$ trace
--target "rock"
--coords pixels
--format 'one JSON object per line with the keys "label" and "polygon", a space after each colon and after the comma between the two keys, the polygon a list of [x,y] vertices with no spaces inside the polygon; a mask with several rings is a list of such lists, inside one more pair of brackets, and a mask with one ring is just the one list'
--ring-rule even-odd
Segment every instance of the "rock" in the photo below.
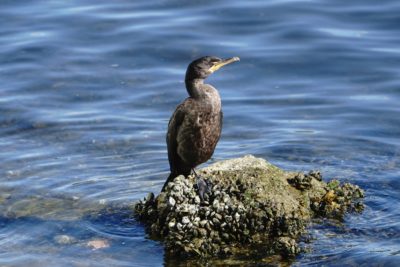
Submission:
{"label": "rock", "polygon": [[170,228],[174,228],[176,224],[175,219],[171,220],[168,224],[169,229]]}
{"label": "rock", "polygon": [[239,222],[240,218],[240,215],[237,213],[235,213],[234,216],[235,221],[238,222]]}
{"label": "rock", "polygon": [[148,202],[152,202],[154,199],[155,198],[154,193],[150,192],[150,194],[149,192],[146,198],[147,203]]}
{"label": "rock", "polygon": [[273,245],[275,250],[277,250],[281,252],[285,257],[291,257],[295,256],[301,251],[295,239],[288,237],[279,237],[274,243]]}
{"label": "rock", "polygon": [[322,181],[322,176],[320,172],[318,171],[311,171],[307,174],[299,173],[292,178],[288,179],[288,182],[295,187],[300,190],[306,190],[311,188],[312,186],[312,182],[311,184],[312,179],[316,179],[318,181]]}
{"label": "rock", "polygon": [[176,227],[178,231],[182,231],[182,229],[183,225],[181,223],[177,223],[176,226]]}
{"label": "rock", "polygon": [[67,235],[58,235],[54,237],[54,241],[58,244],[63,245],[67,245],[72,244],[76,242],[76,239],[74,237]]}
{"label": "rock", "polygon": [[173,197],[169,197],[168,201],[169,205],[173,207],[174,205],[175,207],[176,202],[174,198]]}
{"label": "rock", "polygon": [[169,183],[165,192],[161,193],[156,197],[149,195],[145,200],[138,202],[135,206],[135,217],[146,225],[150,236],[164,241],[167,255],[179,255],[207,257],[230,254],[247,255],[260,253],[281,254],[288,257],[298,254],[301,250],[297,241],[304,232],[310,219],[317,216],[340,218],[348,211],[361,211],[363,206],[360,200],[364,195],[363,191],[357,186],[347,183],[342,185],[336,180],[329,183],[323,183],[321,173],[317,171],[312,171],[306,174],[284,171],[262,159],[250,156],[218,162],[198,172],[212,184],[212,189],[204,196],[205,200],[201,201],[196,190],[196,179],[192,176],[187,177],[179,176]]}
{"label": "rock", "polygon": [[186,216],[185,215],[182,219],[182,224],[186,224],[190,223],[190,219]]}
{"label": "rock", "polygon": [[86,245],[93,250],[104,249],[104,248],[108,248],[110,245],[108,241],[104,239],[95,239],[88,241]]}

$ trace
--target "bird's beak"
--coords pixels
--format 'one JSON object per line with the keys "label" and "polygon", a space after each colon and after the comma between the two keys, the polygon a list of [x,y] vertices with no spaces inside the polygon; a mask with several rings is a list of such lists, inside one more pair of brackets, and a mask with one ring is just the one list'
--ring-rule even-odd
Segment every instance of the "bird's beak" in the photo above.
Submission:
{"label": "bird's beak", "polygon": [[229,58],[216,63],[208,70],[212,73],[224,66],[231,63],[238,61],[240,61],[240,58],[238,57],[231,57],[233,58]]}

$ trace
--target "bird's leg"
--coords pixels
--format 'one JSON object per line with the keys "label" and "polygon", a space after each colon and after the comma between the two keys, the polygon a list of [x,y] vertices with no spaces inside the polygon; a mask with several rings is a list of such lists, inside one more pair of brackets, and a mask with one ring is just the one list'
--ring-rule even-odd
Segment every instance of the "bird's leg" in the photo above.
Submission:
{"label": "bird's leg", "polygon": [[209,181],[207,181],[201,176],[197,174],[194,168],[192,170],[196,178],[196,182],[199,196],[202,202],[204,201],[204,195],[205,193],[209,193],[211,190],[211,185]]}

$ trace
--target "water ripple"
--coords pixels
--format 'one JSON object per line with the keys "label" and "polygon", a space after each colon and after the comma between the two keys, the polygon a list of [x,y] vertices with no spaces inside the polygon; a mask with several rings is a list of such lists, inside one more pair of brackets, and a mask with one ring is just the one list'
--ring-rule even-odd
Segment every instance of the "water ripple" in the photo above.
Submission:
{"label": "water ripple", "polygon": [[[293,170],[321,169],[326,177],[337,177],[343,181],[354,182],[367,189],[366,210],[362,215],[348,217],[342,226],[321,225],[310,228],[315,239],[310,245],[313,251],[297,258],[294,265],[379,264],[394,265],[399,258],[399,196],[400,154],[399,83],[399,2],[394,0],[374,1],[354,1],[345,5],[338,1],[285,0],[263,1],[117,1],[1,1],[0,8],[0,76],[2,83],[0,90],[0,174],[3,179],[0,191],[0,264],[16,266],[34,265],[70,265],[145,266],[163,265],[162,247],[159,243],[146,239],[142,228],[127,216],[99,212],[98,206],[113,203],[121,205],[144,197],[148,191],[159,192],[168,171],[165,136],[169,116],[174,108],[186,95],[184,76],[186,65],[194,58],[208,54],[224,57],[240,56],[242,61],[207,79],[220,90],[224,109],[224,125],[223,134],[212,161],[250,153],[263,157],[282,167]],[[83,244],[94,238],[106,238],[112,246],[107,250],[92,251]],[[81,241],[71,246],[61,246],[54,242],[54,236],[68,234]]]}

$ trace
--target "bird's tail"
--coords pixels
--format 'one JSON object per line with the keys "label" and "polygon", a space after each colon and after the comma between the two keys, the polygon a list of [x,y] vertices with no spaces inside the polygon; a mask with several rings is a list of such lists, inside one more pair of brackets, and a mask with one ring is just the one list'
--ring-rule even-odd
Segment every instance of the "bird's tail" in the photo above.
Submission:
{"label": "bird's tail", "polygon": [[164,192],[169,182],[171,182],[174,178],[178,176],[178,175],[180,175],[175,172],[171,172],[168,177],[164,184],[162,189],[161,192]]}
{"label": "bird's tail", "polygon": [[182,172],[181,170],[181,172],[177,172],[171,171],[171,172],[168,177],[164,184],[162,189],[161,192],[164,192],[169,182],[173,181],[174,179],[175,178],[180,175],[184,175],[186,178],[189,174],[190,176],[190,168],[189,171],[186,171],[186,170]]}

